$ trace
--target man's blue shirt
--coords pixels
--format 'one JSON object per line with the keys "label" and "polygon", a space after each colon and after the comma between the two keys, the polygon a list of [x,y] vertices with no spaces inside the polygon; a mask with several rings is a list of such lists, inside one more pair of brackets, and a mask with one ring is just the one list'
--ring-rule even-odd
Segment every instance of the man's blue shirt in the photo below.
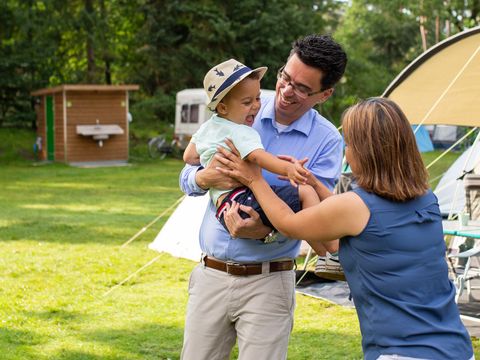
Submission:
{"label": "man's blue shirt", "polygon": [[[275,124],[274,97],[262,98],[262,105],[253,126],[259,133],[265,150],[275,155],[289,155],[298,159],[309,158],[305,167],[327,186],[332,190],[340,174],[343,151],[342,138],[333,125],[315,110],[310,110],[284,130],[279,132]],[[299,241],[280,236],[276,242],[265,244],[259,240],[232,238],[215,217],[215,206],[210,202],[201,225],[199,237],[201,250],[208,255],[220,259],[239,262],[260,262],[283,258],[296,258],[300,247]],[[183,192],[190,196],[196,196],[206,193],[195,183],[195,175],[198,167],[186,165],[180,175],[180,186]],[[284,185],[288,183],[278,179],[278,175],[263,170],[263,176],[270,185]]]}

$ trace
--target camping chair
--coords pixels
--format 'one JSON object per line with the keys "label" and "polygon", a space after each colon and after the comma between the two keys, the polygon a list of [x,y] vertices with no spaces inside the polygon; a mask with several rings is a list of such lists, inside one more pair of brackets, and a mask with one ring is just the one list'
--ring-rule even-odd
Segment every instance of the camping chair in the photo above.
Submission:
{"label": "camping chair", "polygon": [[463,180],[464,184],[465,194],[465,201],[466,209],[471,219],[477,219],[479,216],[480,218],[479,209],[480,211],[478,202],[480,195],[480,174],[469,173],[465,175]]}
{"label": "camping chair", "polygon": [[[465,288],[467,288],[468,300],[471,300],[471,289],[480,289],[480,286],[472,286],[471,281],[475,279],[480,279],[480,247],[474,247],[470,249],[456,254],[447,255],[450,258],[456,258],[461,262],[460,260],[466,260],[465,266],[463,272],[460,274],[457,273],[454,280],[456,291],[455,300],[457,303]],[[475,266],[473,266],[473,262],[475,262]]]}
{"label": "camping chair", "polygon": [[[476,246],[475,239],[463,236],[465,240],[459,247],[460,252],[456,254],[452,254],[448,255],[450,265],[453,265],[452,259],[457,259],[457,266],[452,266],[452,272],[457,292],[455,300],[458,301],[466,287],[469,301],[471,298],[471,290],[479,287],[472,287],[472,280],[480,278],[480,246]],[[479,211],[480,209],[478,202],[480,194],[480,174],[466,173],[463,178],[465,193],[465,208],[468,216],[473,220],[477,220],[480,215]]]}

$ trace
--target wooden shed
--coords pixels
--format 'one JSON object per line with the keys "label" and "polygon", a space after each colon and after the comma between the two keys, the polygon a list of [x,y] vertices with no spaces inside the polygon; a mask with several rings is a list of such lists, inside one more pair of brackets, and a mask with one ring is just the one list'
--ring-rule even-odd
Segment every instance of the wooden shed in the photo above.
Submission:
{"label": "wooden shed", "polygon": [[95,162],[128,162],[129,130],[129,91],[138,90],[139,85],[62,85],[56,87],[37,90],[31,93],[40,99],[37,108],[37,128],[38,138],[37,142],[41,142],[40,159],[54,161],[70,163]]}

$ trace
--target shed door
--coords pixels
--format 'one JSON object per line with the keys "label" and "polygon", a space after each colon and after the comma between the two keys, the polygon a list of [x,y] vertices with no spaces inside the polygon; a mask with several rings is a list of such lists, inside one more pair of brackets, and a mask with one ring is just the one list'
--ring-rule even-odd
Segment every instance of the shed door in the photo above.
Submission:
{"label": "shed door", "polygon": [[46,96],[46,133],[47,155],[47,160],[54,160],[54,117],[53,100],[53,96]]}

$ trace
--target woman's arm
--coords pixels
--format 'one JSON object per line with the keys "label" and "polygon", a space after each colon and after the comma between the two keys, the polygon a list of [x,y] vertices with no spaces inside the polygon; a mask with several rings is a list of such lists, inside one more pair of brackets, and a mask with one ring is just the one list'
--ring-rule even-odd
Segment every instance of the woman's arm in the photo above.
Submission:
{"label": "woman's arm", "polygon": [[219,149],[224,158],[218,160],[228,168],[219,171],[234,177],[245,185],[251,188],[261,206],[274,226],[282,233],[290,238],[304,239],[310,242],[325,242],[340,238],[347,235],[357,235],[364,229],[370,216],[370,212],[359,196],[351,192],[327,198],[319,204],[295,213],[280,199],[276,195],[262,177],[260,168],[254,164],[243,161],[237,156],[225,150]]}
{"label": "woman's arm", "polygon": [[295,213],[272,191],[270,187],[263,178],[258,178],[251,182],[249,186],[253,192],[257,200],[271,222],[281,233],[288,237],[307,240],[308,242],[315,241],[328,242],[349,235],[356,235],[362,231],[368,221],[369,215],[368,209],[360,198],[355,193],[346,193],[328,198],[317,205],[300,211],[301,212]]}

